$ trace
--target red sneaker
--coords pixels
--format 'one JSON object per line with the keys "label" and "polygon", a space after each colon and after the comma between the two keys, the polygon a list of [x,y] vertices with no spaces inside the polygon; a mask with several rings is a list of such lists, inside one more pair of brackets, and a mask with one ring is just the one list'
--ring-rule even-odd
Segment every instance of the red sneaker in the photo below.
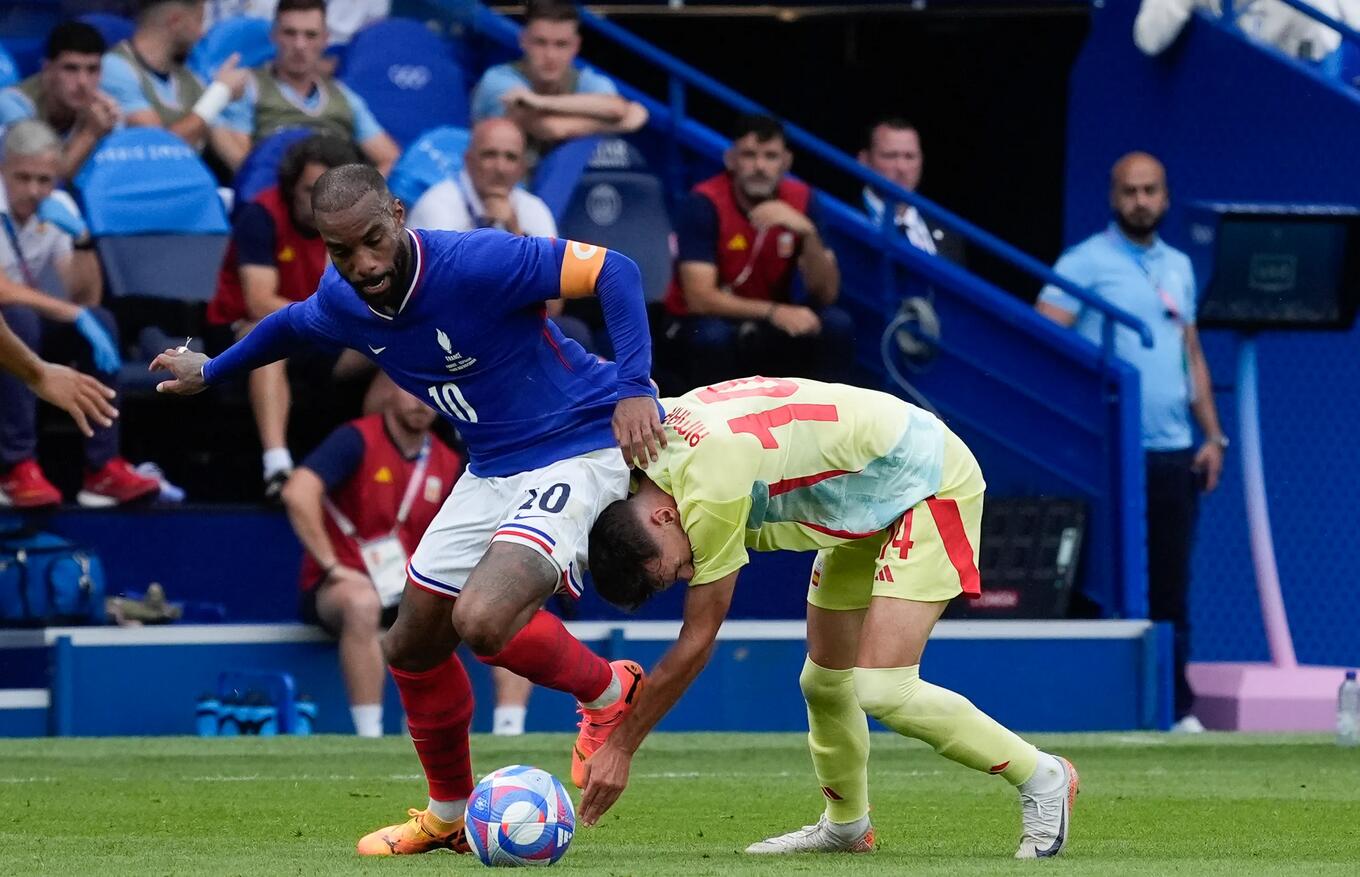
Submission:
{"label": "red sneaker", "polygon": [[0,506],[11,506],[15,508],[34,508],[59,504],[62,499],[60,492],[46,478],[35,459],[27,459],[13,466],[8,473],[0,478]]}
{"label": "red sneaker", "polygon": [[160,483],[157,479],[145,477],[137,473],[128,461],[120,457],[113,457],[100,471],[85,474],[83,488],[77,495],[77,503],[84,507],[110,507],[153,497],[159,493]]}

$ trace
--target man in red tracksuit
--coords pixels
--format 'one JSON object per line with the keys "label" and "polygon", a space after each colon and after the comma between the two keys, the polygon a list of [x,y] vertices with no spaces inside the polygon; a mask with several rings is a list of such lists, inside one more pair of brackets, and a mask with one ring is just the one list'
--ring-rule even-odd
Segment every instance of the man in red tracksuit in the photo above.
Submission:
{"label": "man in red tracksuit", "polygon": [[299,578],[302,619],[321,626],[339,640],[341,666],[349,696],[356,733],[365,737],[382,735],[382,690],[387,668],[380,648],[380,633],[394,621],[405,578],[405,564],[463,470],[463,458],[430,432],[436,415],[425,403],[389,384],[385,409],[340,426],[302,462],[284,487],[282,497],[294,529],[305,550]]}
{"label": "man in red tracksuit", "polygon": [[[676,227],[678,250],[675,274],[666,299],[667,311],[678,321],[673,333],[680,345],[689,386],[703,386],[754,373],[784,373],[842,382],[849,377],[853,355],[853,324],[847,313],[834,306],[839,294],[839,274],[833,252],[826,247],[811,217],[815,203],[809,186],[786,176],[792,161],[781,124],[769,115],[746,115],[740,119],[725,158],[726,170],[696,186],[678,213]],[[801,274],[802,302],[793,280]]]}

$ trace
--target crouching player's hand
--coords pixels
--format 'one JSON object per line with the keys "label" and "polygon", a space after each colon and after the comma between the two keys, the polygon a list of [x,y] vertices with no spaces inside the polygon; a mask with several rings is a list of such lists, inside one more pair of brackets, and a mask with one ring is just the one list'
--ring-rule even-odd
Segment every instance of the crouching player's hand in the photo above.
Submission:
{"label": "crouching player's hand", "polygon": [[587,826],[594,825],[620,797],[627,785],[632,754],[607,741],[585,764],[586,778],[580,809],[580,821]]}

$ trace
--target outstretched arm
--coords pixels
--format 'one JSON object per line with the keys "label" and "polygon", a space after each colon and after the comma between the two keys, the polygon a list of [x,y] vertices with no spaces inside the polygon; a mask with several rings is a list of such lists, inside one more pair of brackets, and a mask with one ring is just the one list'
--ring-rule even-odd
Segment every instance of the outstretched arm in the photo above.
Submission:
{"label": "outstretched arm", "polygon": [[734,572],[712,583],[690,587],[686,594],[682,628],[677,639],[650,674],[640,700],[632,711],[586,764],[586,783],[580,809],[583,824],[594,825],[625,790],[632,756],[648,734],[681,697],[709,660],[720,627],[729,609],[738,572]]}
{"label": "outstretched arm", "polygon": [[294,303],[265,317],[242,339],[215,358],[210,359],[203,355],[183,348],[168,350],[156,357],[150,365],[150,371],[169,370],[174,377],[157,385],[158,392],[180,395],[193,395],[210,386],[287,357],[300,346],[307,342],[312,334],[305,321],[306,307],[314,298],[304,303]]}

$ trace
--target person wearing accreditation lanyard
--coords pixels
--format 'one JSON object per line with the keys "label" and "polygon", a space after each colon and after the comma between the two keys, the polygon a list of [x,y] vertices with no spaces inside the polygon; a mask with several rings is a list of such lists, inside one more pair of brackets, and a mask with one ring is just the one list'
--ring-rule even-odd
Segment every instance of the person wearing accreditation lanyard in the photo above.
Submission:
{"label": "person wearing accreditation lanyard", "polygon": [[[76,363],[80,370],[115,386],[121,362],[114,316],[101,306],[102,276],[90,236],[73,201],[64,193],[55,191],[62,144],[49,126],[36,119],[24,119],[9,126],[4,137],[0,176],[0,313],[17,339],[30,348],[59,361]],[[59,504],[63,496],[44,474],[37,461],[38,429],[35,390],[31,383],[9,374],[0,375],[0,505],[33,508]],[[110,419],[92,430],[84,446],[85,476],[76,500],[84,506],[111,506],[154,497],[159,491],[159,481],[139,475],[119,453],[118,423]]]}
{"label": "person wearing accreditation lanyard", "polygon": [[[285,485],[282,496],[289,518],[305,552],[300,573],[302,619],[320,626],[338,639],[342,672],[346,682],[356,734],[368,737],[382,736],[382,694],[385,670],[380,644],[381,632],[392,624],[405,582],[405,565],[462,471],[462,457],[430,432],[437,414],[417,398],[390,385],[385,409],[340,426],[307,457]],[[386,375],[375,379],[390,384]]]}
{"label": "person wearing accreditation lanyard", "polygon": [[922,679],[921,658],[933,628],[951,598],[982,595],[977,562],[985,486],[980,468],[966,445],[931,414],[886,393],[810,380],[752,377],[698,389],[664,402],[669,439],[659,461],[637,476],[631,496],[604,509],[590,535],[590,563],[597,593],[620,609],[633,610],[680,579],[687,582],[680,635],[650,674],[639,703],[587,763],[587,782],[579,813],[584,824],[595,824],[624,790],[633,753],[653,727],[679,699],[709,659],[750,551],[817,551],[807,590],[807,657],[798,681],[807,701],[810,751],[827,809],[816,824],[754,843],[745,852],[761,855],[819,852],[872,853],[875,837],[869,814],[867,713],[901,735],[926,742],[945,758],[984,774],[999,776],[1018,790],[1022,806],[1022,836],[1016,858],[1041,858],[1059,855],[1067,842],[1079,776],[1067,760],[1044,753],[980,711],[965,697]]}
{"label": "person wearing accreditation lanyard", "polygon": [[[541,607],[558,590],[579,596],[589,530],[600,509],[626,494],[630,463],[645,468],[664,444],[659,405],[649,379],[651,350],[640,271],[634,262],[614,251],[573,241],[517,236],[489,228],[464,233],[407,229],[404,209],[373,166],[353,164],[330,169],[318,179],[311,195],[314,219],[332,260],[314,295],[267,315],[246,337],[215,358],[169,349],[151,364],[174,375],[157,386],[163,392],[188,395],[283,357],[306,344],[358,349],[406,390],[456,425],[467,447],[469,467],[410,555],[398,619],[383,640],[383,651],[404,704],[413,741],[428,780],[429,804],[404,822],[378,829],[358,841],[361,855],[412,854],[444,848],[469,852],[462,819],[472,787],[468,732],[473,707],[469,679],[453,652],[461,640],[485,662],[576,697],[583,715],[572,756],[573,779],[636,702],[644,677],[638,663],[596,656]],[[601,361],[567,339],[545,318],[544,303],[552,298],[598,296],[618,355],[615,362]]]}
{"label": "person wearing accreditation lanyard", "polygon": [[[1195,326],[1196,286],[1189,258],[1163,241],[1156,232],[1170,205],[1165,170],[1155,157],[1138,151],[1122,157],[1112,168],[1110,197],[1114,218],[1110,225],[1063,254],[1054,270],[1139,318],[1153,331],[1155,345],[1145,349],[1134,331],[1122,325],[1115,330],[1116,354],[1141,372],[1142,437],[1146,463],[1149,614],[1153,620],[1173,622],[1175,632],[1175,730],[1195,732],[1204,728],[1191,713],[1194,698],[1185,676],[1190,640],[1187,594],[1199,492],[1217,487],[1229,441],[1221,428],[1213,396],[1211,379]],[[1099,345],[1104,316],[1055,286],[1046,286],[1036,303],[1039,312]],[[1203,432],[1202,443],[1195,449],[1190,414]]]}

